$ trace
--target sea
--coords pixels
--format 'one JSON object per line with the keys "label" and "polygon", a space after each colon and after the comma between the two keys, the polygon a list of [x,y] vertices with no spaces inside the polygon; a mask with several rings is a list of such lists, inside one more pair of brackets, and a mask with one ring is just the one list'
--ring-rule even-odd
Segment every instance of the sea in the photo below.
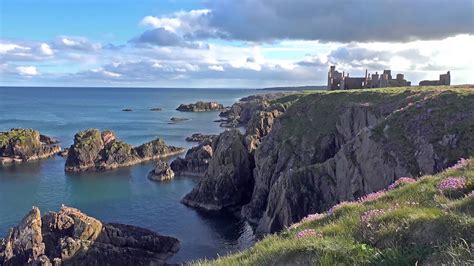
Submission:
{"label": "sea", "polygon": [[[103,221],[135,225],[178,238],[182,249],[167,262],[179,263],[212,258],[245,249],[253,245],[255,241],[254,230],[247,222],[228,214],[202,212],[179,203],[182,197],[197,184],[198,179],[191,177],[180,177],[168,182],[155,182],[147,178],[148,172],[153,169],[153,162],[97,173],[69,174],[64,171],[65,158],[57,156],[52,158],[10,166],[0,166],[0,237],[5,237],[9,229],[17,224],[33,206],[39,207],[43,213],[59,210],[62,204],[77,208],[87,214]],[[196,89],[174,88],[101,88],[79,87],[0,87],[0,132],[13,128],[32,128],[59,140],[62,147],[69,147],[73,142],[74,135],[79,131],[90,128],[107,129],[113,130],[120,139],[136,146],[158,137],[163,138],[168,144],[187,148],[197,144],[184,141],[186,137],[196,133],[215,134],[225,131],[214,120],[218,119],[218,112],[184,113],[175,110],[179,104],[200,101],[216,101],[228,106],[242,97],[263,92],[249,89]],[[183,117],[191,120],[173,124],[169,123],[171,117]],[[162,108],[162,111],[150,111],[151,108]],[[134,110],[130,112],[121,111],[127,108]]]}

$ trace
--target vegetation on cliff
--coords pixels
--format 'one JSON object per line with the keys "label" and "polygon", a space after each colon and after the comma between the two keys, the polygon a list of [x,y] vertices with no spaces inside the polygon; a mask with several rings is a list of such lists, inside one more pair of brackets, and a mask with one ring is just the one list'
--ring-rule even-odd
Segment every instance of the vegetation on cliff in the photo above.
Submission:
{"label": "vegetation on cliff", "polygon": [[474,263],[474,255],[472,251],[474,226],[474,159],[462,160],[454,166],[438,174],[424,176],[416,180],[409,178],[400,179],[385,190],[373,193],[352,202],[342,202],[332,208],[327,212],[309,215],[301,221],[291,226],[279,234],[269,235],[248,250],[212,261],[202,261],[197,263],[208,265],[272,265],[276,264],[353,265],[413,265],[417,263],[423,265],[440,264],[465,265]]}

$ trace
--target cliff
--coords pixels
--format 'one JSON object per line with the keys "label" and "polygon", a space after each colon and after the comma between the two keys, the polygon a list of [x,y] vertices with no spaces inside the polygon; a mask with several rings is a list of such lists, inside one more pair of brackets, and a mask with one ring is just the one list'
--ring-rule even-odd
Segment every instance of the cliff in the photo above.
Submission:
{"label": "cliff", "polygon": [[0,132],[0,165],[4,164],[17,163],[42,159],[52,156],[61,151],[61,148],[57,145],[57,141],[50,137],[40,134],[37,130],[29,129],[21,129],[12,129],[6,132]]}
{"label": "cliff", "polygon": [[145,265],[164,265],[167,258],[176,253],[180,247],[179,241],[174,238],[161,235],[146,229],[128,225],[109,223],[104,223],[73,208],[62,206],[59,212],[50,212],[41,217],[40,210],[35,207],[30,211],[16,227],[12,228],[6,239],[0,239],[0,265],[7,265]]}
{"label": "cliff", "polygon": [[341,202],[326,212],[312,213],[277,234],[268,235],[251,248],[233,255],[222,257],[214,261],[199,261],[198,265],[471,265],[474,260],[472,251],[474,224],[474,157],[469,160],[461,160],[454,166],[433,176],[429,175],[417,179],[405,178],[399,179],[384,190],[379,191],[353,201]]}
{"label": "cliff", "polygon": [[80,172],[93,170],[98,171],[108,170],[131,165],[146,161],[163,158],[184,152],[183,148],[166,145],[163,140],[158,139],[148,142],[137,147],[131,145],[117,139],[115,134],[111,131],[107,130],[101,133],[98,129],[90,129],[77,133],[74,137],[74,143],[69,149],[64,171],[71,172]]}

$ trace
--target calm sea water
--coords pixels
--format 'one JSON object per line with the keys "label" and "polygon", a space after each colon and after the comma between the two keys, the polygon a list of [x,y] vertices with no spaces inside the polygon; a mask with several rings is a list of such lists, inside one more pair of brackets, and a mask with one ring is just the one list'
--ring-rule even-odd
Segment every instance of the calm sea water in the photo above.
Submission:
{"label": "calm sea water", "polygon": [[[178,201],[198,183],[196,179],[183,177],[164,183],[153,182],[147,179],[147,174],[153,167],[153,162],[101,173],[73,174],[65,174],[64,169],[65,159],[59,157],[18,165],[0,167],[0,236],[5,236],[9,228],[17,224],[33,205],[40,207],[43,213],[50,210],[55,211],[63,204],[81,209],[85,213],[107,222],[115,222],[136,225],[156,231],[162,234],[177,237],[181,242],[181,250],[169,262],[181,262],[203,258],[211,258],[251,246],[254,241],[253,230],[246,222],[224,214],[219,215],[199,212],[183,205]],[[185,137],[197,132],[208,133],[218,133],[224,130],[212,121],[218,118],[218,112],[198,113],[181,113],[174,109],[181,103],[189,103],[201,100],[213,100],[229,105],[244,96],[255,94],[255,90],[233,89],[163,89],[141,88],[34,88],[0,87],[0,132],[14,127],[33,128],[45,134],[59,139],[63,148],[72,144],[74,133],[87,128],[111,129],[124,141],[137,145],[159,136],[169,144],[190,148],[194,144],[183,141]],[[172,116],[191,118],[192,120],[176,124],[167,124]],[[153,112],[148,110],[155,107],[163,108],[161,112]],[[123,108],[132,108],[133,112],[122,112]]]}

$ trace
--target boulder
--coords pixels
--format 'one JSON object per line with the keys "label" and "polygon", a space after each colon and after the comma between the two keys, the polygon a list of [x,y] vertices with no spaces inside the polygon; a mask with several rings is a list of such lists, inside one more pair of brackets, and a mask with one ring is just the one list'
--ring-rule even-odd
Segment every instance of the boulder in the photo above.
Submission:
{"label": "boulder", "polygon": [[148,174],[148,178],[155,181],[165,181],[173,179],[175,175],[173,171],[170,166],[166,162],[162,161],[158,161],[155,166],[153,170]]}
{"label": "boulder", "polygon": [[192,136],[186,138],[185,140],[189,142],[196,142],[201,143],[205,141],[211,141],[212,143],[213,138],[214,138],[218,135],[208,135],[200,133],[194,133],[196,134],[192,134]]}
{"label": "boulder", "polygon": [[39,209],[35,207],[16,227],[11,230],[8,236],[0,241],[0,265],[7,265],[105,265],[163,265],[167,259],[178,251],[180,247],[179,241],[174,238],[160,235],[152,231],[143,228],[127,225],[112,223],[104,223],[83,213],[77,209],[64,206],[57,212],[51,212],[41,217]]}
{"label": "boulder", "polygon": [[32,129],[22,129],[18,128],[5,132],[0,132],[0,164],[18,163],[42,159],[53,156],[61,150],[60,146],[56,145],[57,141],[50,137],[42,135],[37,131]]}
{"label": "boulder", "polygon": [[65,167],[65,171],[69,172],[96,171],[108,170],[131,165],[150,160],[158,159],[182,153],[185,149],[166,145],[164,141],[160,139],[156,139],[150,142],[141,145],[135,148],[131,145],[117,139],[115,134],[111,131],[107,130],[101,133],[98,129],[90,129],[77,133],[74,138],[74,143],[69,149]]}
{"label": "boulder", "polygon": [[200,101],[195,103],[189,104],[181,104],[176,110],[184,112],[199,112],[216,111],[220,111],[224,110],[224,106],[222,104],[215,102],[206,102]]}
{"label": "boulder", "polygon": [[188,118],[176,117],[171,117],[170,119],[171,123],[170,121],[169,124],[173,124],[186,121],[190,120],[192,120]]}

